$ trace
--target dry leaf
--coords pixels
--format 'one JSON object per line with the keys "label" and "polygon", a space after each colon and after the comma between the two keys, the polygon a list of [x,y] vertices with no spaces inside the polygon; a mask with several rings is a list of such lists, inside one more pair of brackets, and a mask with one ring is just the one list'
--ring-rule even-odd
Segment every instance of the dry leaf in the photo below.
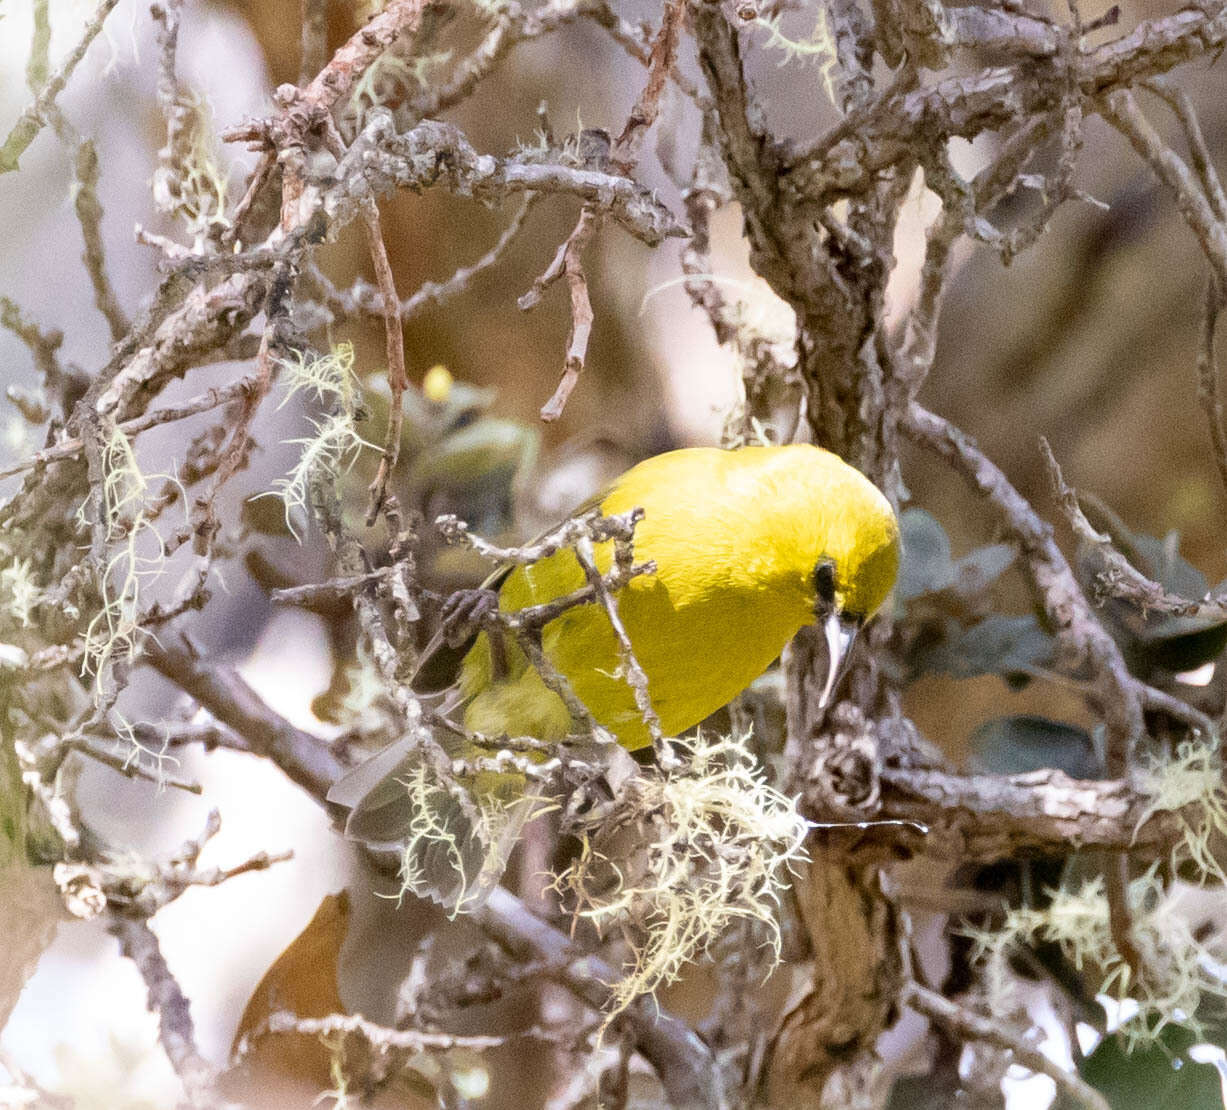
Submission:
{"label": "dry leaf", "polygon": [[268,1018],[275,1011],[289,1011],[301,1017],[319,1017],[345,1012],[338,990],[337,968],[340,951],[348,929],[350,911],[348,894],[344,891],[324,897],[312,919],[272,964],[250,997],[235,1035],[231,1051],[236,1053],[243,1038],[255,1035],[247,1053],[228,1077],[227,1088],[237,1081],[244,1087],[253,1082],[266,1092],[269,1084],[282,1080],[290,1081],[298,1088],[311,1087],[316,1094],[333,1086],[330,1068],[331,1054],[318,1037],[301,1034],[258,1035]]}

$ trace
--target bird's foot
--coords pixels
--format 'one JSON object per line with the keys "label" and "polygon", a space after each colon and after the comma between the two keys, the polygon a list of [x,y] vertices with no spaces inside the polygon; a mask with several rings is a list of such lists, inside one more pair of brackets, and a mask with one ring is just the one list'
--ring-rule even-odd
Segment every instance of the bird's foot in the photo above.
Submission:
{"label": "bird's foot", "polygon": [[488,624],[492,615],[497,612],[499,603],[497,591],[484,588],[458,590],[451,594],[443,604],[440,617],[441,627],[447,644],[454,649],[460,647],[473,635]]}

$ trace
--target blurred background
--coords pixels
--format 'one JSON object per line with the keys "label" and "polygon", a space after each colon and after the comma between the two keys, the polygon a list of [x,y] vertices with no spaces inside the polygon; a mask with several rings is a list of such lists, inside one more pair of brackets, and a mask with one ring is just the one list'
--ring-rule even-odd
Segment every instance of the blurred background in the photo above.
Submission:
{"label": "blurred background", "polygon": [[[924,402],[972,433],[1028,497],[1054,516],[1037,439],[1047,436],[1071,483],[1098,496],[1133,528],[1159,537],[1179,532],[1181,553],[1214,584],[1227,574],[1222,534],[1223,502],[1196,393],[1196,348],[1206,271],[1191,233],[1120,135],[1089,119],[1075,184],[1104,205],[1069,202],[1037,245],[1007,268],[986,248],[962,249]],[[556,286],[530,314],[515,307],[577,219],[577,205],[552,196],[535,205],[503,259],[458,297],[411,319],[404,334],[411,381],[429,388],[410,397],[407,456],[396,489],[406,503],[427,515],[457,511],[488,536],[527,535],[560,516],[635,460],[675,446],[716,442],[741,390],[736,366],[678,286],[677,241],[651,252],[612,226],[601,230],[585,257],[596,321],[583,377],[559,422],[543,426],[536,414],[557,385],[569,323],[565,289]],[[433,909],[371,897],[369,874],[316,807],[268,765],[225,751],[191,757],[179,772],[204,784],[204,801],[154,789],[91,765],[80,776],[84,809],[105,834],[141,853],[166,853],[201,829],[209,805],[221,807],[222,833],[207,847],[205,863],[232,864],[256,849],[294,849],[294,860],[212,890],[191,890],[155,920],[165,955],[191,1000],[203,1052],[221,1064],[260,979],[317,913],[318,942],[340,952],[339,985],[311,983],[352,1010],[390,1021],[396,990],[382,968],[406,965],[419,940],[442,925]],[[0,1050],[49,1090],[73,1095],[81,1107],[172,1106],[178,1084],[161,1056],[139,978],[98,924],[69,921],[35,889],[0,912],[9,935],[30,938],[19,983],[0,982]],[[321,579],[331,566],[315,534],[299,545],[269,502],[241,504],[288,472],[308,413],[294,404],[263,407],[251,466],[229,487],[227,511],[247,525],[197,633],[215,652],[234,661],[277,711],[310,729],[334,729],[348,634],[327,616],[268,604],[268,587]],[[146,6],[122,0],[61,100],[71,121],[98,144],[107,256],[122,306],[133,315],[156,282],[156,251],[134,242],[134,225],[173,236],[177,229],[151,206],[149,186],[165,131],[153,94],[157,54]],[[65,331],[64,357],[89,371],[104,363],[110,343],[80,262],[70,159],[48,130],[25,155],[21,172],[0,177],[0,290],[43,326]],[[586,128],[620,131],[644,72],[597,29],[579,22],[516,49],[472,98],[451,115],[481,152],[502,153],[533,141],[541,102],[558,136]],[[207,101],[218,129],[270,111],[272,89],[298,77],[299,0],[185,4],[179,54],[180,78]],[[383,202],[384,231],[401,297],[482,257],[515,214],[435,192]],[[1036,711],[1078,722],[1086,719],[1078,697],[1047,682],[1012,691],[998,678],[926,677],[909,687],[907,707],[926,736],[961,761],[970,733],[988,716]],[[811,137],[835,121],[817,66],[756,50],[751,74],[781,133]],[[912,499],[944,524],[957,554],[992,539],[964,488],[927,459],[908,457],[904,478]],[[671,91],[637,173],[676,212],[682,207],[668,165],[688,167],[696,132],[694,109]],[[787,335],[790,313],[748,269],[735,205],[715,221],[713,265],[766,329]],[[32,28],[30,4],[0,2],[0,134],[28,102],[24,73]],[[937,207],[916,183],[898,239],[889,317],[900,322],[915,292],[925,224]],[[371,380],[369,440],[382,436],[383,321],[355,318],[329,328],[328,340],[354,344],[356,373]],[[1178,75],[1197,101],[1212,151],[1223,154],[1227,129],[1221,70],[1199,61]],[[321,267],[339,287],[373,275],[357,226],[321,252]],[[0,385],[39,388],[25,346],[0,331]],[[52,62],[73,46],[91,2],[54,0]],[[478,566],[438,551],[428,569],[440,588],[473,581]],[[540,1080],[532,1052],[505,1052],[501,1066],[520,1074],[525,1106]],[[17,418],[0,418],[6,460],[37,448]],[[181,431],[141,438],[141,463],[152,473]],[[355,4],[330,4],[332,47],[355,29]],[[224,363],[192,372],[188,396],[241,370]],[[1175,10],[1176,5],[1125,2],[1120,26]],[[952,151],[960,170],[972,173],[992,150],[990,142]],[[141,689],[149,713],[165,714],[175,692],[150,682]],[[232,197],[240,192],[251,155],[228,148]],[[1001,606],[1027,609],[1026,590],[1006,576]],[[651,3],[618,5],[629,22],[658,17]],[[349,889],[348,927],[325,897]],[[802,6],[787,17],[802,32],[815,13]],[[455,924],[440,933],[457,946],[473,939]],[[371,471],[364,460],[351,478],[358,497]],[[1148,101],[1155,122],[1171,137],[1170,118]],[[761,47],[771,36],[755,28],[746,33]],[[291,1092],[296,1065],[280,1063]]]}

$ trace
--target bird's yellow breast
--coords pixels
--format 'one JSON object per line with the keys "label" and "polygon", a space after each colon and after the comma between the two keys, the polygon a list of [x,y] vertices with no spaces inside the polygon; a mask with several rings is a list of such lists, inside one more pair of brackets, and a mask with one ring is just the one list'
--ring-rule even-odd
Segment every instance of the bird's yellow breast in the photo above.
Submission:
{"label": "bird's yellow breast", "polygon": [[[703,448],[679,450],[644,461],[621,477],[600,505],[607,516],[640,507],[645,515],[635,531],[635,560],[656,562],[656,574],[638,577],[618,595],[618,610],[648,680],[651,699],[666,735],[677,735],[730,701],[766,669],[800,627],[814,620],[814,567],[821,558],[830,558],[840,570],[841,598],[863,616],[877,608],[893,584],[897,563],[897,527],[888,503],[864,477],[830,453],[809,445],[722,450]],[[596,719],[631,749],[647,744],[650,738],[622,672],[618,644],[604,609],[591,604],[570,609],[542,630],[545,654]],[[513,645],[508,645],[508,670],[495,680],[488,638],[483,634],[465,658],[461,677],[467,727],[487,735],[524,734],[559,740],[571,725],[567,709]],[[564,550],[534,565],[513,570],[500,590],[500,606],[508,612],[554,599],[583,585],[583,574],[572,552]],[[611,544],[597,551],[598,566],[608,569]]]}

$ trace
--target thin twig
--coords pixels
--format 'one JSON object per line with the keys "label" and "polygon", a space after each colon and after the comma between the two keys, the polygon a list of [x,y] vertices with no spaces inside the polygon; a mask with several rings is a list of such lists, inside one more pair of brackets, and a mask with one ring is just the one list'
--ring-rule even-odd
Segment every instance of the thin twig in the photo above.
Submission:
{"label": "thin twig", "polygon": [[[1095,701],[1105,723],[1105,768],[1110,778],[1124,778],[1129,771],[1134,744],[1144,735],[1143,699],[1139,684],[1130,674],[1117,644],[1095,617],[1067,561],[1052,537],[1052,530],[970,437],[943,419],[913,404],[900,430],[944,458],[965,476],[998,510],[1008,528],[1018,540],[1055,635],[1090,672]],[[1136,975],[1140,974],[1122,871],[1109,865],[1104,877],[1112,910],[1111,930],[1120,954]]]}
{"label": "thin twig", "polygon": [[[266,756],[322,805],[329,789],[346,770],[325,742],[296,728],[264,703],[231,668],[195,659],[186,649],[154,647],[146,650],[146,658],[166,677],[180,686],[220,721],[248,740],[253,751]],[[566,936],[531,913],[519,899],[497,886],[484,904],[467,916],[516,958],[545,961],[559,980],[599,1011],[609,1000],[609,984],[617,980],[617,972],[603,961],[576,948]],[[717,1110],[725,1104],[711,1052],[687,1026],[653,1000],[640,1000],[628,1009],[623,1020],[629,1022],[638,1049],[658,1072],[672,1105],[687,1110]],[[380,865],[396,870],[400,859],[388,859]]]}
{"label": "thin twig", "polygon": [[1227,196],[1200,124],[1196,110],[1188,93],[1163,77],[1157,77],[1145,82],[1144,86],[1164,100],[1176,115],[1188,142],[1192,162],[1206,196],[1219,220],[1227,223]]}
{"label": "thin twig", "polygon": [[[617,981],[617,973],[601,959],[576,950],[572,943],[561,933],[531,913],[521,901],[501,887],[496,887],[484,904],[468,915],[475,923],[517,959],[542,961],[556,978],[598,1010],[608,1004],[609,984]],[[679,1110],[718,1110],[726,1105],[720,1074],[709,1048],[682,1022],[651,999],[640,999],[629,1007],[623,1018],[629,1024],[636,1047],[656,1070],[671,1105]]]}
{"label": "thin twig", "polygon": [[101,31],[106,19],[119,0],[101,0],[85,26],[77,44],[57,69],[42,85],[35,99],[19,116],[0,148],[0,174],[18,170],[20,158],[40,131],[50,120],[50,110],[93,41]]}
{"label": "thin twig", "polygon": [[965,1039],[985,1042],[1011,1053],[1019,1064],[1036,1074],[1044,1075],[1052,1079],[1061,1093],[1086,1110],[1111,1110],[1107,1099],[1074,1072],[1061,1068],[1028,1042],[1024,1033],[1011,1031],[999,1019],[980,1015],[911,980],[904,986],[901,1002]]}
{"label": "thin twig", "polygon": [[1113,945],[1133,976],[1141,976],[1145,967],[1144,957],[1134,938],[1132,925],[1133,915],[1129,894],[1130,872],[1130,852],[1120,851],[1109,856],[1103,865],[1104,871],[1104,887],[1108,908],[1108,923]]}
{"label": "thin twig", "polygon": [[294,782],[318,800],[325,796],[330,786],[344,774],[348,767],[335,755],[327,741],[297,728],[271,710],[232,667],[199,659],[186,645],[154,642],[146,645],[142,660],[192,697],[219,722],[246,740],[254,753],[268,758]]}
{"label": "thin twig", "polygon": [[[680,761],[671,751],[663,735],[660,721],[651,701],[648,676],[636,657],[632,643],[620,616],[616,599],[596,565],[594,549],[590,537],[584,536],[575,545],[576,557],[595,596],[596,601],[602,606],[618,641],[622,658],[622,669],[626,682],[632,689],[637,709],[651,737],[658,764],[666,771],[676,768]],[[629,545],[624,543],[615,560],[615,567],[630,569],[633,555]]]}
{"label": "thin twig", "polygon": [[[642,64],[648,64],[649,53],[639,35],[605,0],[547,0],[543,4],[531,6],[515,0],[509,0],[500,6],[498,20],[479,44],[445,79],[426,88],[407,105],[415,119],[433,118],[466,99],[516,45],[547,35],[579,19],[590,19],[602,27],[633,57]],[[677,86],[694,99],[699,99],[693,83],[674,69],[673,74]]]}
{"label": "thin twig", "polygon": [[131,324],[120,307],[106,267],[105,252],[101,232],[102,209],[97,192],[99,169],[97,154],[92,142],[84,139],[76,149],[76,180],[74,184],[74,208],[81,228],[85,246],[83,259],[94,290],[95,304],[107,321],[113,341],[117,341],[128,332]]}
{"label": "thin twig", "polygon": [[466,524],[453,515],[436,517],[435,526],[446,542],[471,549],[493,562],[507,564],[526,565],[538,562],[567,547],[571,547],[583,537],[589,536],[596,542],[615,540],[629,541],[633,536],[635,526],[642,517],[642,509],[603,517],[597,509],[570,518],[532,543],[514,547],[497,546],[470,532]]}
{"label": "thin twig", "polygon": [[1177,616],[1205,616],[1227,620],[1227,605],[1219,598],[1189,599],[1174,595],[1138,571],[1113,544],[1110,536],[1096,530],[1084,514],[1074,490],[1068,486],[1055,457],[1046,439],[1041,438],[1040,445],[1058,503],[1076,537],[1083,543],[1097,552],[1104,566],[1097,574],[1099,586],[1105,596],[1120,598],[1138,605],[1144,612],[1150,610]]}
{"label": "thin twig", "polygon": [[[966,229],[964,214],[954,207],[946,207],[927,232],[919,295],[907,321],[906,340],[903,354],[904,366],[899,376],[906,388],[908,399],[913,400],[930,373],[936,352],[938,324],[955,244]],[[1052,127],[1052,117],[1041,116],[1022,125],[1006,138],[995,160],[977,175],[971,186],[977,216],[983,216],[1016,184],[1018,176]]]}
{"label": "thin twig", "polygon": [[[185,419],[221,407],[246,396],[258,388],[258,380],[253,377],[245,377],[227,386],[214,388],[180,405],[155,410],[117,425],[117,429],[130,438],[150,428]],[[0,469],[0,478],[5,478],[29,469],[42,468],[50,463],[77,456],[83,449],[82,439],[74,437],[65,440],[11,465]]]}
{"label": "thin twig", "polygon": [[[414,1052],[464,1050],[480,1051],[502,1046],[511,1038],[531,1035],[519,1032],[501,1036],[456,1034],[410,1029],[395,1029],[378,1025],[359,1015],[335,1014],[320,1018],[302,1017],[284,1010],[276,1011],[243,1038],[249,1043],[266,1034],[297,1033],[318,1037],[332,1037],[338,1034],[355,1036],[377,1051],[396,1049]],[[244,1055],[245,1046],[239,1045],[238,1056]]]}
{"label": "thin twig", "polygon": [[270,304],[266,310],[268,318],[256,360],[256,373],[250,387],[239,394],[241,405],[229,439],[220,456],[221,460],[208,491],[197,501],[193,518],[194,545],[197,555],[206,555],[210,552],[220,526],[216,513],[216,500],[222,488],[236,473],[246,465],[252,444],[251,429],[259,405],[270,389],[275,371],[275,359],[272,346],[275,319],[279,313]]}
{"label": "thin twig", "polygon": [[[582,253],[599,225],[601,217],[593,206],[585,206],[574,229],[559,249],[552,263],[518,303],[522,311],[536,306],[544,290],[559,277],[565,275],[569,289],[571,325],[561,377],[554,393],[540,410],[540,419],[548,424],[560,418],[583,370],[594,318],[586,277],[582,265]],[[622,174],[629,175],[637,160],[642,141],[658,116],[661,97],[676,60],[682,17],[685,10],[684,0],[667,0],[661,26],[650,52],[648,80],[611,152],[611,164]]]}
{"label": "thin twig", "polygon": [[301,0],[301,41],[300,64],[298,84],[305,87],[323,68],[327,60],[328,16],[328,0]]}
{"label": "thin twig", "polygon": [[219,242],[222,247],[231,248],[237,243],[241,243],[244,224],[265,185],[271,180],[276,164],[276,155],[272,149],[264,149],[252,171],[242,197],[232,211],[228,226],[219,225]]}
{"label": "thin twig", "polygon": [[139,760],[131,742],[115,739],[108,744],[99,738],[72,737],[64,739],[64,749],[75,751],[96,761],[129,778],[140,779],[156,784],[160,788],[176,789],[198,796],[204,792],[198,782],[180,779],[167,774],[159,768],[150,770]]}
{"label": "thin twig", "polygon": [[387,361],[387,378],[391,396],[383,452],[376,475],[370,486],[366,523],[368,527],[373,525],[383,505],[387,490],[387,484],[399,456],[404,415],[403,396],[408,384],[404,350],[403,327],[400,315],[400,303],[390,262],[384,241],[378,209],[372,202],[364,215],[367,242],[383,304]]}
{"label": "thin twig", "polygon": [[[498,263],[521,229],[527,215],[538,199],[534,194],[529,194],[490,250],[468,266],[459,268],[443,282],[426,282],[400,303],[401,324],[429,308],[439,306],[468,290],[475,278]],[[337,289],[317,267],[313,267],[312,277],[323,290],[329,309],[343,318],[361,312],[373,315],[385,315],[382,293],[377,287],[360,280],[344,291]]]}
{"label": "thin twig", "polygon": [[122,953],[133,962],[146,984],[149,1008],[158,1018],[159,1038],[167,1057],[181,1080],[190,1105],[194,1107],[209,1108],[219,1106],[220,1101],[214,1088],[217,1073],[196,1047],[189,1002],[170,970],[161,952],[157,937],[145,919],[115,916],[109,930],[118,939]]}
{"label": "thin twig", "polygon": [[1144,734],[1138,683],[1129,673],[1119,648],[1094,615],[1068,563],[1053,538],[1052,531],[994,463],[979,448],[970,437],[943,419],[914,404],[900,430],[947,460],[989,499],[1019,542],[1055,634],[1091,672],[1096,701],[1107,726],[1105,765],[1109,777],[1122,777],[1127,773],[1133,744]]}
{"label": "thin twig", "polygon": [[1198,240],[1212,267],[1220,290],[1227,290],[1227,224],[1217,215],[1211,202],[1203,192],[1195,176],[1184,161],[1164,143],[1158,133],[1141,111],[1131,93],[1125,89],[1109,94],[1104,103],[1103,113],[1106,119],[1124,135],[1172,193],[1178,208]]}
{"label": "thin twig", "polygon": [[325,582],[275,589],[270,593],[270,599],[276,603],[315,607],[341,601],[352,602],[352,595],[372,585],[379,585],[401,574],[403,567],[395,563],[359,574],[336,577]]}
{"label": "thin twig", "polygon": [[552,262],[534,282],[530,290],[518,299],[518,307],[523,311],[529,311],[538,304],[545,291],[559,278],[565,275],[570,293],[571,327],[567,345],[563,372],[555,392],[540,410],[540,418],[547,423],[559,419],[583,369],[593,322],[593,313],[581,256],[598,223],[594,209],[586,205],[574,228],[558,249]]}
{"label": "thin twig", "polygon": [[380,12],[370,20],[334,53],[327,66],[315,76],[304,91],[303,103],[312,109],[329,109],[343,101],[350,93],[354,85],[381,54],[403,36],[417,32],[425,12],[442,6],[440,0],[390,0]]}
{"label": "thin twig", "polygon": [[[601,601],[601,589],[609,599],[635,576],[655,572],[655,563],[634,564],[632,546],[634,526],[642,519],[642,510],[636,509],[606,518],[593,511],[568,520],[533,544],[518,548],[499,548],[468,532],[467,526],[451,515],[437,518],[436,525],[446,542],[466,546],[499,563],[526,565],[537,562],[565,548],[571,548],[580,559],[580,547],[585,543],[613,541],[618,555],[608,575],[589,578],[587,586],[551,601],[517,611],[506,611],[493,607],[483,618],[492,628],[512,631],[523,651],[548,687],[560,696],[572,717],[600,738],[609,736],[574,692],[568,680],[550,663],[541,646],[540,629],[567,610],[581,604]],[[674,760],[659,742],[667,766]],[[646,697],[646,676],[638,668],[643,692]],[[658,721],[653,739],[659,739]],[[655,716],[648,701],[647,712]]]}
{"label": "thin twig", "polygon": [[648,79],[629,115],[623,130],[614,144],[611,154],[612,165],[628,175],[637,163],[642,142],[658,117],[661,98],[676,62],[681,29],[686,8],[685,0],[666,0],[661,25],[652,44],[648,60]]}
{"label": "thin twig", "polygon": [[7,297],[0,295],[0,326],[13,333],[27,346],[33,355],[36,367],[49,388],[54,389],[61,384],[63,373],[58,360],[58,351],[63,341],[63,333],[56,329],[44,331],[25,317],[18,305]]}
{"label": "thin twig", "polygon": [[1223,305],[1224,289],[1213,278],[1207,282],[1203,312],[1201,335],[1197,364],[1198,376],[1198,398],[1208,421],[1214,460],[1223,485],[1227,490],[1227,426],[1224,421],[1224,408],[1219,385],[1219,372],[1216,348],[1216,337],[1219,315]]}

